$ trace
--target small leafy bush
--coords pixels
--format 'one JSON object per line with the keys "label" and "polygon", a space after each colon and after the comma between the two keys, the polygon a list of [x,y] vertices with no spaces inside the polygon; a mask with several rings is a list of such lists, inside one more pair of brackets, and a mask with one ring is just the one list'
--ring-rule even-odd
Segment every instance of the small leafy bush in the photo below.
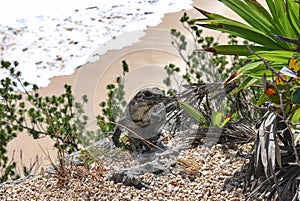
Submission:
{"label": "small leafy bush", "polygon": [[[0,164],[3,171],[1,177],[1,182],[5,181],[8,179],[14,179],[18,177],[15,172],[16,162],[8,162],[7,152],[6,148],[9,141],[16,137],[18,132],[25,131],[35,139],[41,138],[47,136],[51,137],[55,141],[55,146],[58,150],[58,156],[60,167],[64,166],[64,161],[65,153],[70,153],[79,150],[79,146],[81,143],[79,136],[83,134],[84,129],[87,123],[87,118],[83,113],[83,105],[79,103],[76,103],[70,86],[65,85],[65,92],[60,95],[47,96],[43,97],[39,94],[37,85],[28,83],[28,82],[22,80],[21,72],[17,71],[18,62],[11,63],[6,61],[1,61],[1,70],[6,72],[8,76],[0,80],[0,138]],[[87,100],[83,99],[84,104]]]}
{"label": "small leafy bush", "polygon": [[106,100],[101,102],[99,105],[103,113],[97,116],[98,123],[102,132],[106,132],[113,131],[116,125],[117,120],[118,120],[124,116],[124,108],[126,107],[127,103],[125,99],[124,83],[124,79],[125,75],[129,72],[129,68],[127,63],[125,62],[127,61],[122,61],[123,76],[118,76],[114,82],[106,86],[107,92],[107,98]]}

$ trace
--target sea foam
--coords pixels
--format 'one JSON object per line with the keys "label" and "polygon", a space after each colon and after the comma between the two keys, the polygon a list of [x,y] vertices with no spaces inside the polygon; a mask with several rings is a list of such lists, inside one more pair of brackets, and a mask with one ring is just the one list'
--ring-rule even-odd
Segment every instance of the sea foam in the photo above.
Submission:
{"label": "sea foam", "polygon": [[[36,84],[41,87],[46,87],[50,82],[50,78],[61,75],[69,75],[73,73],[75,69],[87,63],[91,53],[96,49],[100,47],[104,47],[101,54],[106,52],[104,44],[126,33],[139,30],[144,30],[149,26],[154,26],[160,23],[164,14],[191,8],[192,1],[188,0],[109,0],[89,0],[81,1],[59,0],[51,1],[29,0],[23,1],[11,0],[1,6],[0,11],[0,58],[6,60],[19,62],[18,70],[20,70],[24,79]],[[135,42],[144,35],[138,33],[136,38],[119,46],[127,46]],[[6,77],[5,73],[1,72],[0,78]]]}

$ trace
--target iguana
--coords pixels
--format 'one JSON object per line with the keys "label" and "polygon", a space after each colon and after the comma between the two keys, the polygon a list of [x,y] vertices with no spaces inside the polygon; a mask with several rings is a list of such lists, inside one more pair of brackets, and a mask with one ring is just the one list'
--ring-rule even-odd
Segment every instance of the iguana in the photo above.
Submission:
{"label": "iguana", "polygon": [[[166,122],[166,117],[167,109],[166,104],[174,101],[174,98],[168,97],[163,93],[163,91],[156,87],[152,88],[146,88],[139,91],[130,101],[127,106],[125,110],[125,117],[118,121],[118,126],[113,134],[112,139],[114,143],[117,147],[124,147],[128,148],[131,152],[135,152],[139,153],[148,152],[151,148],[153,144],[156,145],[163,127]],[[123,130],[127,130],[129,143],[125,144],[124,142],[120,141],[120,136]]]}

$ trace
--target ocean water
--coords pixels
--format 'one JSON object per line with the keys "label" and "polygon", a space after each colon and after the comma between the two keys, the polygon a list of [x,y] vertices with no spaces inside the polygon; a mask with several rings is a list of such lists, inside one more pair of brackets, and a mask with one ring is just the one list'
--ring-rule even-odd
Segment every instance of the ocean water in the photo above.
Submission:
{"label": "ocean water", "polygon": [[[32,0],[11,0],[1,4],[0,11],[0,59],[19,62],[18,70],[20,70],[24,79],[36,84],[41,87],[46,87],[50,82],[50,78],[60,75],[69,75],[73,73],[75,69],[87,63],[93,51],[109,41],[116,39],[120,36],[132,31],[144,30],[149,26],[154,26],[160,23],[164,14],[191,8],[192,0],[75,0],[54,0],[50,1]],[[132,41],[126,41],[125,46],[137,41],[142,35],[137,34],[137,38]],[[0,79],[8,75],[3,70],[0,74]],[[108,50],[103,50],[102,54]]]}

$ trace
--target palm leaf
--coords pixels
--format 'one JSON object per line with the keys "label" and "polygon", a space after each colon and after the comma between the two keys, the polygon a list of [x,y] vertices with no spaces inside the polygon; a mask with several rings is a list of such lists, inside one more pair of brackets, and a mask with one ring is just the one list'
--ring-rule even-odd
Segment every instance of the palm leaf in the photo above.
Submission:
{"label": "palm leaf", "polygon": [[[276,126],[276,115],[272,113],[265,118],[261,124],[258,131],[258,135],[257,139],[255,157],[255,167],[258,168],[263,167],[265,176],[270,177],[272,172],[274,172],[275,168],[275,156],[276,131],[277,133]],[[261,172],[261,171],[257,169],[256,172]]]}
{"label": "palm leaf", "polygon": [[[252,77],[256,78],[260,78],[265,74],[266,74],[267,80],[272,80],[273,76],[272,72],[269,70],[267,70],[265,64],[262,62],[257,62],[260,63],[256,68],[249,69],[244,71],[244,69],[243,67],[240,69],[243,74],[246,74]],[[279,72],[286,63],[272,62],[270,62],[270,66],[277,72]]]}
{"label": "palm leaf", "polygon": [[244,38],[255,43],[260,44],[269,49],[288,49],[288,45],[285,43],[281,41],[277,41],[258,29],[249,26],[239,22],[233,20],[221,19],[201,19],[203,20],[198,20],[196,24],[203,27],[221,31],[224,32],[243,38]]}
{"label": "palm leaf", "polygon": [[[250,52],[248,48],[244,45],[220,45],[218,46],[206,48],[202,49],[205,51],[214,53],[219,54],[231,55],[248,56],[250,55]],[[254,52],[262,51],[266,50],[266,48],[261,46],[251,46],[251,50],[256,51]],[[270,48],[269,50],[271,50]]]}
{"label": "palm leaf", "polygon": [[243,80],[241,84],[240,84],[238,88],[235,89],[232,93],[232,94],[236,94],[240,92],[242,90],[250,86],[251,86],[259,80],[256,78],[254,78],[250,76],[249,76],[244,80]]}
{"label": "palm leaf", "polygon": [[[243,3],[245,2],[234,0],[236,1],[228,0],[222,0],[221,2],[231,9],[232,10],[248,23],[250,26],[255,27],[260,30],[262,30],[267,33],[271,31],[273,26],[273,22],[269,19],[272,19],[270,15],[267,14],[266,10],[262,7],[257,7],[257,1],[255,5],[249,1],[246,2],[249,4]],[[249,9],[250,6],[253,9]]]}
{"label": "palm leaf", "polygon": [[252,11],[252,10],[259,14],[263,20],[269,21],[272,25],[273,24],[272,17],[269,13],[259,2],[251,0],[245,0],[246,4],[251,8],[250,11]]}
{"label": "palm leaf", "polygon": [[[199,25],[208,28],[217,30],[235,35],[260,45],[267,50],[280,50],[296,51],[296,45],[285,41],[276,40],[274,36],[278,35],[290,38],[298,38],[298,34],[300,30],[299,15],[299,4],[291,0],[266,0],[268,6],[268,10],[256,1],[250,0],[222,0],[220,1],[242,18],[247,24],[244,24],[222,16],[217,14],[208,13],[200,9],[196,9],[206,17],[206,19],[198,19]],[[223,54],[235,54],[228,50]],[[241,54],[245,56],[245,53]]]}
{"label": "palm leaf", "polygon": [[198,121],[198,122],[202,124],[206,124],[207,123],[205,117],[195,108],[187,103],[186,103],[182,101],[178,101],[180,106],[192,117]]}
{"label": "palm leaf", "polygon": [[287,3],[286,8],[287,6],[287,13],[288,21],[291,22],[292,27],[295,33],[300,33],[299,14],[299,4],[295,4],[294,1],[288,0]]}
{"label": "palm leaf", "polygon": [[[293,38],[297,37],[298,33],[294,32],[294,31],[289,20],[287,13],[287,8],[286,3],[282,0],[266,0],[267,3],[270,9],[274,21],[274,25],[276,32],[273,33],[275,34],[282,35]],[[293,5],[296,5],[296,3],[293,3]],[[291,44],[288,45],[291,46]]]}
{"label": "palm leaf", "polygon": [[[257,51],[256,54],[270,62],[280,62],[285,64],[286,66],[288,63],[288,62],[292,56],[293,56],[294,52],[285,50],[274,50],[272,51]],[[261,58],[259,58],[255,55],[252,55],[247,58],[254,60],[261,60]],[[254,48],[253,51],[255,51]],[[252,50],[252,47],[251,48]]]}

